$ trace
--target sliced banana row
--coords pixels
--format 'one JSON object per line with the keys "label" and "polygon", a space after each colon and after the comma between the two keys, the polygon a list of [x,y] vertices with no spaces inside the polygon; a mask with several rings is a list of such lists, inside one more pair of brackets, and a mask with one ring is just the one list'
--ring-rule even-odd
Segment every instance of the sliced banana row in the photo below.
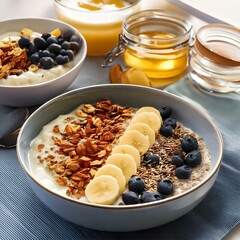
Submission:
{"label": "sliced banana row", "polygon": [[89,202],[100,204],[113,204],[120,196],[124,191],[126,187],[126,183],[128,182],[132,175],[136,175],[137,169],[140,165],[141,158],[140,155],[144,155],[152,144],[155,142],[156,132],[158,132],[162,123],[162,119],[158,110],[152,107],[143,107],[138,110],[124,133],[119,140],[119,145],[113,148],[112,153],[107,159],[105,165],[100,168],[96,173],[94,179],[86,186],[85,194]]}

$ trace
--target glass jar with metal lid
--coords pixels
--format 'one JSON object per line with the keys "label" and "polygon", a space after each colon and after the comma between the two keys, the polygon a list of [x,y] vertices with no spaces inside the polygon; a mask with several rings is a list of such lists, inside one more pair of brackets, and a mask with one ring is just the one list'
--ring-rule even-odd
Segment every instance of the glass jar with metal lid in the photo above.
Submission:
{"label": "glass jar with metal lid", "polygon": [[105,64],[109,62],[113,61],[114,57],[123,53],[123,57],[124,61],[127,66],[137,68],[143,70],[156,86],[165,86],[177,80],[187,67],[189,48],[192,41],[192,26],[190,22],[186,20],[186,18],[173,12],[153,9],[143,11],[133,14],[126,18],[123,24],[123,28],[122,33],[119,38],[119,45],[107,55]]}
{"label": "glass jar with metal lid", "polygon": [[194,46],[191,50],[190,59],[189,63],[190,67],[189,78],[198,86],[208,91],[217,92],[236,92],[240,93],[240,29],[224,24],[207,24],[198,30],[195,37],[195,42]]}

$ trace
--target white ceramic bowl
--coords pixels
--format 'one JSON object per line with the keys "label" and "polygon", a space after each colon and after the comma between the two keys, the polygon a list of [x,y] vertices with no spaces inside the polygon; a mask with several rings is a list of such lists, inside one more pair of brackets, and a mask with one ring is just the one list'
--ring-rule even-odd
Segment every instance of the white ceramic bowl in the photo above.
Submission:
{"label": "white ceramic bowl", "polygon": [[[22,86],[10,86],[0,85],[0,104],[16,107],[37,105],[43,103],[52,98],[60,94],[75,80],[79,73],[86,56],[87,47],[86,42],[82,35],[80,34],[83,40],[82,45],[80,51],[76,55],[74,59],[74,67],[61,76],[46,82],[38,84]],[[57,28],[58,28],[63,32],[69,30],[77,33],[77,30],[73,27],[67,24],[57,20],[52,19],[34,18],[24,18],[20,19],[13,19],[0,22],[0,35],[7,32],[19,31],[24,28],[29,28],[41,33],[46,32],[50,32]]]}
{"label": "white ceramic bowl", "polygon": [[[46,103],[30,116],[23,126],[20,132],[17,145],[17,151],[19,160],[32,188],[40,199],[44,203],[57,214],[70,221],[83,226],[94,229],[112,231],[132,231],[150,228],[167,223],[183,215],[195,207],[204,198],[215,182],[221,162],[223,151],[223,143],[221,135],[219,131],[205,110],[174,95],[163,91],[151,88],[129,85],[123,85],[101,85],[83,88],[71,91],[55,98]],[[32,173],[30,166],[28,155],[32,139],[37,136],[43,126],[61,114],[65,114],[70,112],[82,103],[95,103],[105,97],[108,97],[113,102],[134,107],[139,107],[149,105],[158,108],[165,105],[172,106],[174,114],[173,117],[196,132],[199,136],[203,137],[210,152],[212,161],[210,173],[200,184],[181,194],[156,202],[134,205],[107,206],[88,203],[83,203],[71,198],[58,195],[45,187]]]}

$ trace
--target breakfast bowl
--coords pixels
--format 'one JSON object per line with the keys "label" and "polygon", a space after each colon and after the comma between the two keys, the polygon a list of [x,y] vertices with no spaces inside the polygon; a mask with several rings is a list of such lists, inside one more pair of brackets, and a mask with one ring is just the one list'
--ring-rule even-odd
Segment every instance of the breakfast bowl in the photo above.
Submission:
{"label": "breakfast bowl", "polygon": [[[0,21],[0,50],[1,54],[0,87],[0,104],[16,107],[31,106],[41,104],[63,92],[77,77],[85,59],[87,48],[85,38],[73,27],[58,20],[42,18],[23,18]],[[70,41],[70,37],[74,36]]]}
{"label": "breakfast bowl", "polygon": [[[103,84],[73,90],[56,97],[43,105],[30,116],[21,129],[18,137],[17,146],[17,152],[19,161],[33,190],[42,202],[58,215],[72,222],[91,229],[109,231],[133,231],[151,228],[165,224],[174,220],[182,216],[194,208],[204,199],[216,180],[221,163],[223,151],[223,142],[221,134],[208,114],[204,109],[173,94],[156,89],[141,86],[120,84]],[[129,116],[128,109],[138,109],[143,107],[159,109],[170,106],[172,110],[172,116],[176,121],[189,128],[195,133],[205,142],[207,150],[206,156],[210,156],[211,164],[204,167],[207,172],[201,180],[194,185],[188,187],[177,194],[168,196],[156,201],[145,202],[136,204],[127,204],[120,202],[112,204],[97,203],[86,200],[86,197],[78,198],[78,195],[68,193],[74,193],[73,185],[70,186],[67,194],[65,186],[55,184],[54,176],[63,181],[62,176],[49,174],[49,169],[54,168],[54,159],[50,153],[50,149],[56,152],[60,152],[50,143],[52,140],[59,145],[66,145],[60,151],[69,158],[75,158],[73,152],[73,145],[65,142],[66,138],[66,133],[61,141],[56,135],[54,136],[48,134],[53,131],[57,134],[64,130],[59,127],[58,129],[56,120],[60,121],[59,117],[66,121],[73,120],[73,112],[79,113],[76,122],[82,121],[84,117],[88,119],[86,124],[90,124],[89,117],[84,116],[87,111],[90,115],[99,108],[101,109],[99,119],[110,102],[115,106],[114,109],[123,109],[118,106],[128,106],[121,116]],[[45,159],[50,160],[50,168],[46,171],[42,166]],[[75,137],[74,132],[74,128],[71,123],[66,129],[71,132],[70,135]],[[97,125],[98,120],[91,118],[94,121],[91,123]],[[94,164],[98,164],[100,160],[93,159]],[[110,121],[110,120],[103,116],[102,121]],[[42,134],[42,129],[46,129],[46,135]],[[40,152],[47,155],[44,157],[40,157]],[[63,173],[61,166],[57,171]],[[47,149],[43,149],[49,144],[52,145]],[[84,106],[83,110],[77,108],[80,106]],[[88,161],[84,155],[82,160]],[[82,153],[80,148],[80,153],[76,150],[77,155]],[[100,179],[100,175],[93,180]],[[107,145],[103,150],[109,149]],[[72,144],[77,141],[72,139]],[[115,119],[119,119],[114,113]],[[96,146],[100,148],[101,143]],[[72,165],[69,161],[67,165]],[[87,187],[91,184],[92,179]],[[86,129],[82,131],[86,133]],[[110,138],[106,137],[106,141]],[[78,144],[81,142],[77,140]]]}

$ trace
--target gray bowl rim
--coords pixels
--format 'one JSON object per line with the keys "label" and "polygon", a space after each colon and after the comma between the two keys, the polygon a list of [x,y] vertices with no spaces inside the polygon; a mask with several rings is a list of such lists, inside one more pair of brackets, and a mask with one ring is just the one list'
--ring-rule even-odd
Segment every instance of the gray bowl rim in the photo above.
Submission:
{"label": "gray bowl rim", "polygon": [[48,81],[41,83],[29,85],[14,86],[6,85],[0,85],[0,88],[7,89],[21,89],[36,88],[40,86],[43,86],[48,85],[52,83],[65,76],[73,71],[83,63],[87,55],[87,44],[85,39],[81,33],[74,27],[69,24],[59,20],[50,18],[31,17],[28,17],[24,18],[13,18],[0,21],[0,24],[7,24],[8,22],[21,21],[28,21],[32,20],[36,21],[40,20],[53,22],[57,23],[62,24],[71,29],[78,34],[79,34],[82,39],[82,43],[83,55],[76,65],[68,71],[62,75],[58,77]]}
{"label": "gray bowl rim", "polygon": [[[220,131],[216,125],[213,120],[204,108],[197,104],[192,101],[188,101],[176,95],[162,90],[149,87],[138,86],[129,84],[99,84],[75,89],[62,94],[52,99],[45,103],[36,110],[27,120],[23,125],[19,133],[17,141],[17,145],[16,149],[19,162],[25,173],[39,186],[44,189],[51,194],[55,195],[55,196],[65,200],[82,206],[98,208],[105,209],[119,210],[134,209],[140,209],[145,208],[152,207],[165,204],[176,200],[182,198],[195,191],[201,187],[213,178],[220,168],[223,157],[223,140],[222,135]],[[47,188],[33,177],[31,173],[25,166],[24,162],[21,157],[19,144],[23,131],[25,131],[25,127],[34,115],[39,111],[49,105],[53,104],[60,99],[71,95],[75,93],[75,92],[89,90],[96,88],[106,88],[113,89],[117,87],[122,88],[130,88],[135,90],[150,91],[161,94],[170,96],[183,103],[189,106],[198,112],[206,118],[211,126],[215,131],[218,141],[220,149],[219,157],[215,166],[206,178],[197,185],[182,193],[162,200],[153,202],[133,205],[107,205],[95,204],[87,202],[83,202],[67,196],[62,196],[51,190]]]}

